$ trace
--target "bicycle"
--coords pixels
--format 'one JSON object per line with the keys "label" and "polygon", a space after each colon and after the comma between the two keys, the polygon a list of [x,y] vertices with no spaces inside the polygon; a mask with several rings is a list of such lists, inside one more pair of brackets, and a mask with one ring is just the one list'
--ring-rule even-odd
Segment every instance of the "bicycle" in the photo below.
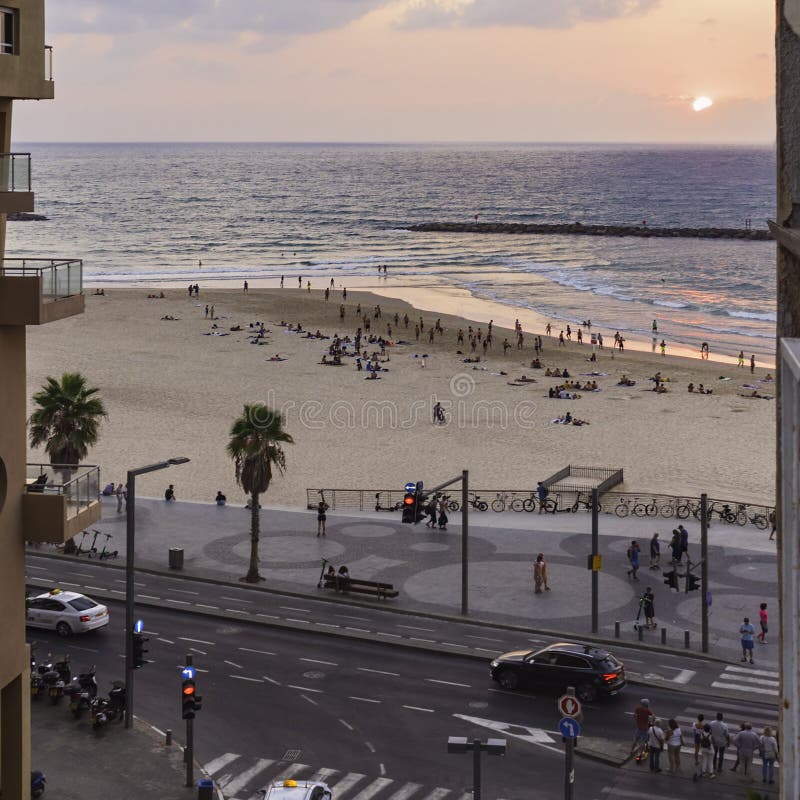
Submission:
{"label": "bicycle", "polygon": [[398,511],[402,506],[402,502],[398,502],[393,505],[387,506],[385,507],[380,505],[380,499],[382,492],[375,493],[375,511],[378,512],[383,511],[387,511],[391,512]]}
{"label": "bicycle", "polygon": [[680,519],[686,519],[690,516],[698,517],[699,513],[699,505],[689,500],[685,500],[682,504],[680,503],[676,506],[675,515]]}
{"label": "bicycle", "polygon": [[669,499],[659,510],[660,515],[665,518],[670,518],[675,516],[676,511],[676,507],[673,500]]}
{"label": "bicycle", "polygon": [[[587,494],[587,499],[582,499],[584,492],[577,492],[575,500],[571,508],[572,513],[576,513],[581,508],[590,511],[592,510],[592,503],[591,494]],[[602,506],[598,501],[597,509],[599,514],[602,510]]]}
{"label": "bicycle", "polygon": [[615,509],[615,513],[618,517],[623,518],[627,517],[631,510],[631,499],[624,497],[620,497],[617,505]]}
{"label": "bicycle", "polygon": [[764,530],[768,527],[769,523],[768,516],[765,514],[755,513],[749,517],[749,521],[753,524],[759,529]]}
{"label": "bicycle", "polygon": [[447,499],[447,509],[452,512],[458,512],[460,509],[460,504],[457,500]]}
{"label": "bicycle", "polygon": [[[522,505],[522,510],[526,512],[533,512],[536,508],[536,502],[537,496],[535,492],[531,492],[529,497],[524,498],[520,501]],[[516,500],[513,502],[517,502]]]}
{"label": "bicycle", "polygon": [[639,517],[650,516],[656,516],[658,513],[658,508],[655,498],[649,503],[645,501],[643,502],[639,502],[637,497],[634,502],[633,511],[634,514]]}
{"label": "bicycle", "polygon": [[571,512],[572,508],[571,506],[566,508],[559,508],[561,497],[561,493],[555,493],[555,499],[549,496],[541,503],[540,501],[540,508],[543,508],[546,513]]}
{"label": "bicycle", "polygon": [[496,499],[492,501],[491,506],[492,510],[498,513],[505,511],[506,509],[507,502],[511,496],[504,492],[496,494]]}
{"label": "bicycle", "polygon": [[471,498],[469,500],[469,505],[473,508],[479,511],[487,511],[489,507],[488,502],[481,500],[479,495],[473,493]]}
{"label": "bicycle", "polygon": [[646,739],[642,741],[638,739],[634,741],[631,751],[631,756],[636,763],[641,763],[647,761],[649,757],[649,743]]}

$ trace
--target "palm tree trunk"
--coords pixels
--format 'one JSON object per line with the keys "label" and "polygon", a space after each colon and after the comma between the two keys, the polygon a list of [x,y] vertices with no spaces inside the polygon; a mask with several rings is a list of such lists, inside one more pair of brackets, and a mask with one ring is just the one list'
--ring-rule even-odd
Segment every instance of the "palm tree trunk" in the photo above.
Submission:
{"label": "palm tree trunk", "polygon": [[259,559],[258,555],[260,526],[259,493],[253,492],[251,496],[251,538],[250,561],[248,572],[244,579],[245,582],[256,583],[264,579],[259,575]]}

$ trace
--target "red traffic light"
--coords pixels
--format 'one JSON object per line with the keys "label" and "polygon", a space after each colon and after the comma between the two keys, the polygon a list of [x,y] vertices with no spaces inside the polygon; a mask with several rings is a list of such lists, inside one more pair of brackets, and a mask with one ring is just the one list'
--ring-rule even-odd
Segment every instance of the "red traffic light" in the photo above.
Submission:
{"label": "red traffic light", "polygon": [[415,501],[415,496],[412,494],[406,494],[404,498],[404,504],[407,505],[414,505]]}
{"label": "red traffic light", "polygon": [[189,696],[194,695],[195,693],[195,687],[194,685],[190,685],[188,686],[184,686],[183,689],[183,694]]}

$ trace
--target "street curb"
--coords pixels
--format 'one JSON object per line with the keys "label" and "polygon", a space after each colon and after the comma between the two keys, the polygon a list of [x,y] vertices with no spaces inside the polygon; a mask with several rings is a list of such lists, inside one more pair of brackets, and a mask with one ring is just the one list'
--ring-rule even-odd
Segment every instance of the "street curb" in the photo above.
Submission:
{"label": "street curb", "polygon": [[[573,750],[574,754],[588,760],[600,763],[617,768],[620,768],[631,759],[630,753],[626,753],[622,756],[618,755],[615,756],[609,753],[605,753],[600,750],[585,749],[580,746],[580,742],[589,742],[591,747],[591,742],[595,741],[607,746],[608,744],[607,740],[596,737],[579,737],[578,742],[579,742]],[[623,745],[623,750],[627,749],[627,745]]]}
{"label": "street curb", "polygon": [[[178,579],[183,579],[221,586],[235,586],[239,588],[285,597],[290,597],[375,610],[388,613],[471,625],[484,628],[492,628],[527,634],[542,635],[557,639],[569,636],[593,643],[612,647],[617,645],[659,654],[677,656],[689,656],[728,665],[731,660],[710,654],[698,653],[690,649],[664,647],[643,642],[604,637],[570,631],[526,627],[514,624],[426,611],[387,606],[385,602],[381,605],[338,596],[320,596],[306,592],[294,592],[289,590],[277,589],[241,582],[188,574],[176,571],[156,569],[136,566],[136,572]],[[28,548],[27,553],[56,560],[65,559],[77,563],[86,563],[78,557],[54,553],[43,553]],[[93,565],[124,571],[124,565],[93,561]]]}

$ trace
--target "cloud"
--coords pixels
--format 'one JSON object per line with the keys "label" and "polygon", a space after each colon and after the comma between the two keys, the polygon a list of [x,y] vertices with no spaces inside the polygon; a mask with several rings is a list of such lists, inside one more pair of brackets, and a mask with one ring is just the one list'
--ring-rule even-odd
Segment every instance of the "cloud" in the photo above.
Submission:
{"label": "cloud", "polygon": [[401,18],[401,26],[407,28],[517,26],[544,28],[567,28],[582,22],[598,21],[647,13],[660,5],[661,0],[408,0],[408,6]]}
{"label": "cloud", "polygon": [[49,33],[95,33],[112,34],[141,33],[171,29],[182,32],[183,39],[206,39],[245,30],[257,31],[266,35],[285,35],[309,33],[340,27],[386,4],[387,0],[136,0],[59,0],[48,5],[47,28]]}

